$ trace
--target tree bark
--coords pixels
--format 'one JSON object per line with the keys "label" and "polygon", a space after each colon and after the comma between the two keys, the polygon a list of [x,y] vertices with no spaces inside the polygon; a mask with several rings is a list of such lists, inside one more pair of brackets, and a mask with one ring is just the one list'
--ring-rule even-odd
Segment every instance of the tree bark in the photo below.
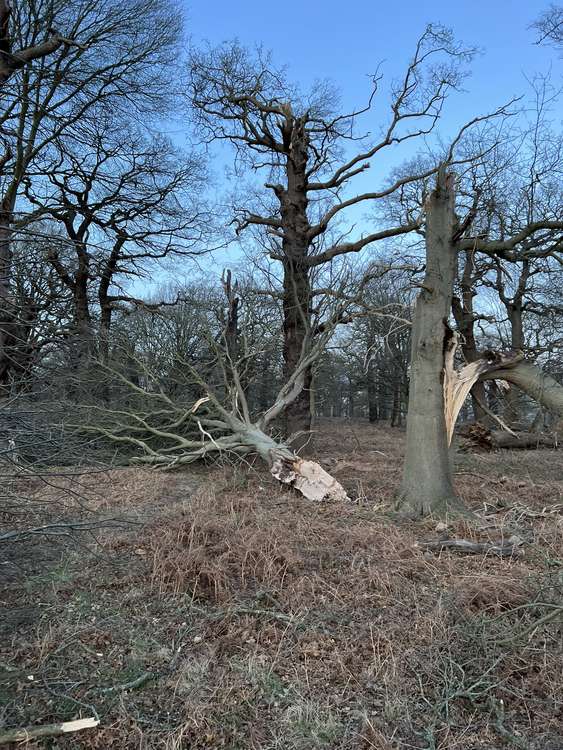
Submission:
{"label": "tree bark", "polygon": [[557,448],[558,441],[555,435],[542,435],[538,433],[528,432],[520,432],[516,434],[511,434],[508,432],[497,430],[491,430],[490,437],[493,448],[506,449],[532,449],[542,447]]}
{"label": "tree bark", "polygon": [[402,483],[397,504],[399,510],[409,516],[417,517],[434,513],[443,514],[451,510],[462,510],[463,506],[454,492],[445,421],[443,385],[444,353],[449,330],[447,320],[450,313],[457,260],[456,248],[453,239],[455,219],[454,206],[454,176],[446,172],[442,164],[437,177],[436,187],[427,203],[426,236],[426,271],[421,291],[417,299],[412,331],[411,366],[407,426],[407,444]]}
{"label": "tree bark", "polygon": [[[507,303],[507,310],[510,324],[511,344],[512,351],[518,352],[524,350],[524,342],[522,312],[523,312],[521,296],[519,295],[513,300]],[[518,424],[522,419],[522,410],[521,395],[518,390],[514,388],[510,388],[504,398],[504,418],[510,424]]]}
{"label": "tree bark", "polygon": [[391,427],[401,427],[402,422],[401,417],[401,385],[397,375],[393,379],[393,399],[391,421]]}
{"label": "tree bark", "polygon": [[82,268],[82,263],[79,263],[79,269],[75,277],[73,289],[74,315],[74,329],[75,337],[71,354],[74,369],[78,370],[87,363],[94,351],[94,335],[88,297],[88,265]]}
{"label": "tree bark", "polygon": [[10,290],[12,262],[12,252],[11,243],[14,200],[9,196],[4,196],[0,204],[0,398],[8,395],[9,389],[11,355],[10,351],[14,343],[14,310],[10,300]]}
{"label": "tree bark", "polygon": [[[311,297],[310,268],[307,262],[310,241],[309,236],[310,227],[307,214],[308,203],[307,194],[307,166],[309,143],[302,119],[291,116],[286,119],[284,142],[288,143],[286,166],[287,188],[279,193],[282,223],[284,234],[282,245],[284,258],[283,265],[284,274],[283,289],[284,379],[290,377],[302,355],[302,351],[311,334]],[[305,375],[303,390],[295,401],[287,407],[284,417],[284,432],[294,450],[302,450],[306,447],[311,448],[311,426],[312,422],[311,405],[312,369],[308,368]]]}
{"label": "tree bark", "polygon": [[[475,266],[474,255],[473,251],[466,251],[464,270],[460,280],[461,294],[461,299],[454,296],[452,300],[452,310],[458,331],[461,335],[461,348],[467,363],[475,362],[479,357],[474,331],[475,321],[473,306],[473,299],[476,293],[474,289],[473,275]],[[488,423],[488,414],[483,407],[487,405],[487,396],[483,381],[477,381],[471,391],[473,413],[476,421]]]}
{"label": "tree bark", "polygon": [[481,379],[502,379],[514,385],[546,408],[560,417],[563,417],[563,385],[559,384],[553,377],[543,371],[533,363],[517,359],[514,364],[509,364],[499,369],[488,372],[483,375]]}
{"label": "tree bark", "polygon": [[376,423],[379,415],[378,410],[377,385],[375,374],[375,366],[370,362],[368,366],[367,375],[367,387],[368,409],[368,418],[370,423]]}

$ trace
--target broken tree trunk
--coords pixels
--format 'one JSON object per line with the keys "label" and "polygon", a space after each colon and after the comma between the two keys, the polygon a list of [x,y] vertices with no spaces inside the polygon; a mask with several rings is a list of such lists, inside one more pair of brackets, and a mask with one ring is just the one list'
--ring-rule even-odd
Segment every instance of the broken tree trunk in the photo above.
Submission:
{"label": "broken tree trunk", "polygon": [[444,405],[444,354],[450,330],[447,321],[451,307],[458,252],[452,239],[455,224],[454,203],[454,178],[442,165],[439,170],[435,189],[426,203],[426,271],[421,291],[417,298],[412,331],[411,363],[407,429],[407,443],[402,482],[397,502],[399,511],[412,517],[463,509],[454,491],[449,454]]}
{"label": "broken tree trunk", "polygon": [[559,417],[563,417],[563,386],[552,377],[541,370],[538,366],[531,362],[523,360],[521,356],[515,355],[505,355],[503,362],[494,369],[486,371],[480,378],[485,379],[498,379],[506,381],[515,386]]}

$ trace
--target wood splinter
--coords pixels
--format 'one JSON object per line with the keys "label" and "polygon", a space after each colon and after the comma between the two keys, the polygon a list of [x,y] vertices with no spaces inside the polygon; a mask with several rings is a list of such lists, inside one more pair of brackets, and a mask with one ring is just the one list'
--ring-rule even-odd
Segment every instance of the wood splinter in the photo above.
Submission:
{"label": "wood splinter", "polygon": [[0,735],[0,745],[17,742],[25,742],[35,738],[56,736],[98,726],[100,720],[91,717],[66,722],[12,729],[4,732]]}

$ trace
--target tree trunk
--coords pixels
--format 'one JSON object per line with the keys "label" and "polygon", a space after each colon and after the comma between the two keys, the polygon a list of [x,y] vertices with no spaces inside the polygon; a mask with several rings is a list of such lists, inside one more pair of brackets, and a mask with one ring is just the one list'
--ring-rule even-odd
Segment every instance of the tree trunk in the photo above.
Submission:
{"label": "tree trunk", "polygon": [[0,398],[9,395],[10,367],[11,358],[10,350],[14,342],[13,328],[14,312],[10,299],[10,292],[12,257],[11,242],[13,210],[13,201],[5,195],[0,204]]}
{"label": "tree trunk", "polygon": [[375,368],[371,362],[369,363],[367,373],[367,387],[368,409],[368,418],[370,423],[375,423],[378,419],[378,409],[377,388],[377,384],[375,376]]}
{"label": "tree trunk", "polygon": [[109,348],[112,310],[111,303],[108,302],[101,307],[100,316],[99,341],[99,353],[100,361],[104,364],[108,364],[109,358]]}
{"label": "tree trunk", "polygon": [[456,270],[456,248],[452,240],[455,220],[453,175],[447,175],[443,164],[438,173],[436,186],[427,203],[426,234],[426,271],[422,289],[417,299],[412,330],[411,367],[407,424],[407,444],[402,483],[398,498],[397,506],[401,512],[414,517],[435,513],[443,514],[450,510],[462,510],[462,505],[454,492],[448,445],[444,409],[443,379],[445,347],[449,330],[447,320],[451,310],[453,287]]}
{"label": "tree trunk", "polygon": [[74,310],[74,319],[75,337],[72,355],[73,365],[74,369],[78,370],[87,363],[94,350],[94,336],[88,298],[88,276],[87,272],[83,273],[79,271],[76,276],[73,292]]}
{"label": "tree trunk", "polygon": [[[474,255],[473,251],[466,251],[465,256],[465,263],[463,273],[460,281],[461,291],[461,299],[453,296],[452,303],[452,310],[456,323],[457,329],[461,335],[461,348],[466,361],[470,364],[479,358],[474,330],[475,320],[473,305],[473,298],[476,293],[474,289],[473,275],[475,266]],[[484,382],[478,381],[473,387],[471,391],[473,413],[475,421],[487,423],[489,418],[484,408],[488,404]]]}
{"label": "tree trunk", "polygon": [[400,382],[397,377],[394,377],[393,382],[393,399],[391,421],[391,427],[400,427],[402,422],[401,417],[401,389]]}
{"label": "tree trunk", "polygon": [[[522,303],[518,300],[514,300],[507,305],[510,324],[511,342],[511,349],[515,352],[523,351],[524,346],[524,342],[522,316]],[[522,418],[522,410],[521,395],[518,390],[511,387],[505,395],[504,400],[505,407],[504,416],[505,420],[510,424],[515,424],[520,422]]]}
{"label": "tree trunk", "polygon": [[[300,118],[291,118],[290,125],[284,135],[289,144],[286,166],[287,187],[279,195],[284,236],[282,242],[284,256],[283,267],[284,272],[283,289],[284,379],[288,379],[294,371],[305,347],[311,339],[311,299],[310,268],[308,262],[310,227],[307,214],[307,163],[309,146],[306,132]],[[284,416],[285,435],[294,450],[311,449],[311,402],[312,370],[307,368],[303,390],[296,400],[288,406]]]}
{"label": "tree trunk", "polygon": [[[309,334],[310,320],[309,306],[310,302],[310,286],[308,270],[303,264],[295,262],[284,262],[284,319],[283,330],[284,336],[283,355],[284,359],[283,374],[286,381],[294,371],[302,355],[304,343]],[[310,391],[312,383],[312,371],[309,367],[306,372],[303,390],[295,401],[288,407],[284,416],[284,432],[294,450],[301,450],[309,442],[312,419]]]}

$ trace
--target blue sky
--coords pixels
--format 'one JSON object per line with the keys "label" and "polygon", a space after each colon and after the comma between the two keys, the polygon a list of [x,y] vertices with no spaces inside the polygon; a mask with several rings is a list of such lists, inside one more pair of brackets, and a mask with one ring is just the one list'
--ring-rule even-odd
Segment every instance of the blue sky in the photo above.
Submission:
{"label": "blue sky", "polygon": [[[402,75],[411,57],[417,39],[429,22],[440,23],[453,29],[458,39],[481,50],[470,66],[471,74],[464,84],[464,91],[453,95],[446,106],[438,131],[448,139],[467,120],[495,109],[512,97],[531,93],[525,79],[552,69],[553,82],[563,83],[563,62],[554,50],[534,44],[535,34],[530,26],[549,2],[493,0],[415,2],[411,0],[396,3],[379,1],[289,0],[278,2],[263,0],[240,0],[236,2],[221,0],[181,0],[186,17],[187,32],[195,45],[205,41],[215,44],[236,38],[245,45],[261,44],[272,51],[276,64],[288,66],[289,77],[306,88],[319,78],[329,78],[341,90],[343,110],[350,111],[365,103],[370,90],[370,76],[381,62],[384,76],[379,97],[373,109],[363,121],[365,128],[374,131],[388,120],[387,93],[390,81]],[[383,180],[391,167],[402,161],[411,154],[402,148],[395,153],[390,151],[355,182],[354,189],[361,191]],[[223,167],[229,159],[228,152],[223,149],[215,151],[216,188],[221,192]],[[553,110],[553,120],[563,122],[563,104]],[[171,125],[175,140],[182,141],[181,128]],[[232,247],[229,253],[231,259],[238,254]]]}
{"label": "blue sky", "polygon": [[494,108],[511,96],[523,93],[525,86],[524,74],[531,76],[536,72],[546,71],[552,63],[561,76],[561,62],[554,51],[534,44],[534,31],[528,27],[547,6],[547,2],[515,0],[472,0],[417,2],[410,0],[395,3],[372,0],[336,2],[332,0],[286,0],[282,3],[262,0],[240,0],[236,2],[221,0],[184,0],[188,32],[195,43],[206,40],[216,43],[237,37],[244,44],[260,43],[272,50],[278,63],[288,65],[292,77],[306,86],[316,79],[328,77],[342,90],[344,104],[353,107],[364,101],[369,88],[368,74],[383,60],[383,73],[391,77],[399,75],[411,57],[417,38],[429,22],[437,22],[452,28],[458,37],[470,46],[477,46],[484,51],[471,65],[472,75],[466,84],[467,94],[456,99],[454,107],[449,107],[446,122],[469,119],[478,112]]}
{"label": "blue sky", "polygon": [[[563,83],[563,62],[554,50],[534,44],[535,32],[529,26],[547,6],[547,2],[515,0],[472,0],[417,2],[410,0],[395,3],[372,0],[337,2],[330,0],[286,0],[282,3],[263,0],[240,0],[236,2],[221,0],[183,0],[188,34],[195,45],[207,40],[213,44],[236,38],[246,45],[261,44],[272,51],[277,65],[287,65],[290,78],[307,88],[318,78],[329,78],[341,90],[343,110],[350,111],[365,103],[370,90],[370,76],[381,62],[384,78],[373,109],[362,121],[364,127],[374,132],[388,119],[387,92],[390,81],[402,75],[412,55],[416,41],[429,22],[440,23],[453,29],[457,37],[470,47],[478,46],[481,51],[470,65],[471,75],[465,82],[463,92],[453,94],[447,104],[438,130],[447,139],[457,132],[460,125],[476,116],[494,110],[514,96],[529,95],[531,90],[525,79],[552,69],[553,82]],[[355,189],[362,189],[384,178],[390,167],[409,156],[408,151],[401,147],[394,153],[390,151],[356,182]],[[554,121],[563,122],[563,105],[561,101],[553,113]],[[219,167],[224,159],[218,158],[215,165]]]}

